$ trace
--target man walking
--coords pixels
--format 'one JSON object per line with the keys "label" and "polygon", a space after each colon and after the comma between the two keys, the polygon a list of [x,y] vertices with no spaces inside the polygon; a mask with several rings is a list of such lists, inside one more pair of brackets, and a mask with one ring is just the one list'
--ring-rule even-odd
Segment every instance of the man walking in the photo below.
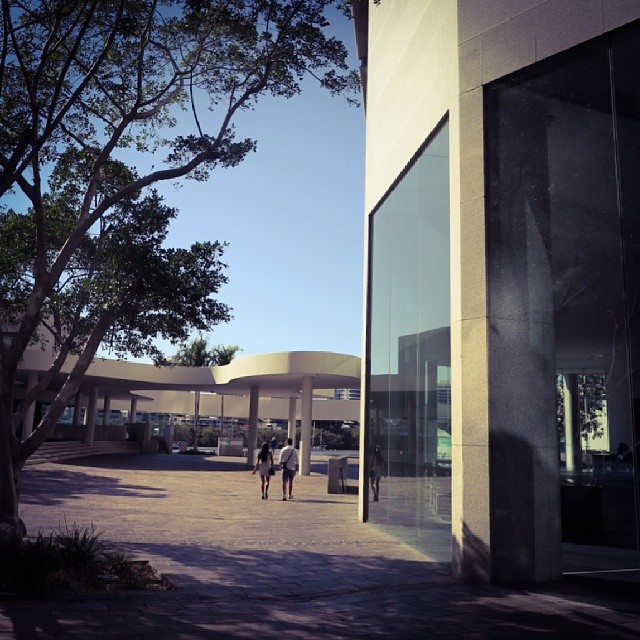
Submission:
{"label": "man walking", "polygon": [[290,501],[293,497],[292,493],[294,476],[298,465],[298,451],[294,448],[292,438],[288,438],[286,446],[282,449],[279,460],[282,470],[282,475],[283,501],[287,501],[287,488],[288,490],[288,498]]}

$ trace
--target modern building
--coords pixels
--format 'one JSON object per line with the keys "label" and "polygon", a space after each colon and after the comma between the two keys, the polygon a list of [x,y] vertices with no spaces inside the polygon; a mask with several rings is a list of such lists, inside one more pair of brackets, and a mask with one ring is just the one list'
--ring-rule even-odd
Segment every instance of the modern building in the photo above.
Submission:
{"label": "modern building", "polygon": [[[98,439],[110,439],[111,412],[127,410],[130,423],[137,423],[137,412],[184,415],[197,412],[201,415],[210,416],[246,418],[248,438],[247,465],[255,464],[258,419],[281,419],[287,423],[289,437],[296,437],[296,423],[300,421],[300,473],[309,476],[313,420],[353,421],[358,419],[360,402],[356,400],[331,400],[334,388],[355,387],[359,382],[361,366],[359,356],[329,352],[293,351],[243,356],[225,365],[209,367],[159,367],[149,364],[96,358],[84,375],[74,401],[72,418],[68,416],[56,426],[55,437],[61,439],[80,439],[90,446]],[[15,397],[20,400],[49,369],[53,355],[51,349],[34,346],[26,350],[17,375]],[[23,440],[29,437],[39,422],[42,413],[55,397],[72,369],[76,356],[70,356],[44,392],[36,400],[26,414],[21,434]],[[122,429],[115,429],[116,434],[125,433]],[[102,423],[97,422],[101,413]]]}
{"label": "modern building", "polygon": [[[366,111],[366,276],[361,439],[366,461],[361,467],[360,519],[388,530],[438,559],[451,562],[453,573],[463,579],[508,584],[555,580],[570,571],[639,579],[640,318],[640,2],[630,0],[358,0],[353,8]],[[379,501],[370,501],[366,476],[369,456],[378,445],[390,464]],[[595,410],[606,423],[607,439],[592,438]]]}
{"label": "modern building", "polygon": [[360,388],[353,389],[349,389],[344,388],[340,389],[334,389],[334,399],[347,400],[360,400]]}

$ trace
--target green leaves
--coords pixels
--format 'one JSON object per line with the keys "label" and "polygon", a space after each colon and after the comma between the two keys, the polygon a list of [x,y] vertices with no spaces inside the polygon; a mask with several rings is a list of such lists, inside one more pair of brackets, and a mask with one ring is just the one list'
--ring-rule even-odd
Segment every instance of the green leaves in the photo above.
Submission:
{"label": "green leaves", "polygon": [[207,339],[199,335],[188,342],[184,342],[181,346],[177,354],[172,358],[172,362],[179,365],[195,367],[212,366],[219,366],[229,364],[234,358],[236,353],[242,349],[237,345],[216,345],[209,350]]}
{"label": "green leaves", "polygon": [[[33,182],[34,163],[41,166],[73,151],[102,151],[86,174],[88,183],[95,179],[116,148],[133,147],[146,152],[164,146],[168,165],[176,171],[154,179],[171,179],[191,174],[214,159],[226,166],[234,166],[253,146],[253,142],[233,143],[232,120],[237,111],[253,107],[262,94],[290,97],[301,91],[301,79],[309,73],[333,94],[357,92],[357,77],[346,68],[347,51],[341,42],[326,35],[327,9],[344,5],[338,0],[165,0],[79,0],[23,2],[6,0],[2,27],[5,45],[0,52],[0,196],[16,184],[26,193]],[[174,132],[179,120],[182,129],[178,136]],[[188,109],[191,115],[186,119],[180,109]],[[190,120],[191,132],[183,134]]]}
{"label": "green leaves", "polygon": [[256,149],[256,143],[250,139],[246,139],[240,142],[234,142],[233,132],[230,128],[225,137],[218,141],[213,141],[204,136],[199,137],[194,135],[188,136],[177,136],[173,150],[168,157],[169,164],[177,167],[188,162],[190,158],[199,155],[203,156],[199,166],[185,177],[201,181],[209,177],[210,171],[218,167],[233,167],[241,163],[248,154]]}

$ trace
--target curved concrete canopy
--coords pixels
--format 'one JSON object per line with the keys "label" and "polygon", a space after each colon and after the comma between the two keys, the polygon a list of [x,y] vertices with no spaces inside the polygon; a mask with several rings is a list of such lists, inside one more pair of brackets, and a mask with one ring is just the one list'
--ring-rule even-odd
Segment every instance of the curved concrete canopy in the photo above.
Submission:
{"label": "curved concrete canopy", "polygon": [[[257,428],[260,396],[273,400],[289,398],[289,437],[294,437],[297,399],[301,399],[300,473],[307,476],[310,472],[310,462],[313,389],[356,388],[360,383],[360,357],[328,352],[301,351],[276,353],[242,357],[224,366],[210,367],[156,367],[152,365],[102,359],[96,359],[85,374],[79,392],[89,395],[89,418],[87,422],[87,442],[93,441],[96,400],[100,397],[105,398],[105,405],[113,400],[136,399],[153,401],[152,397],[144,396],[155,391],[204,391],[224,395],[249,396],[247,465],[254,466],[257,443]],[[25,355],[18,382],[23,382],[48,370],[49,362],[46,351],[31,349]],[[49,398],[61,387],[74,362],[70,360],[49,387],[47,393]],[[341,401],[323,403],[336,407]],[[131,410],[135,414],[134,401]]]}
{"label": "curved concrete canopy", "polygon": [[[148,364],[96,358],[89,368],[79,390],[86,394],[92,387],[97,387],[99,396],[109,395],[113,399],[145,398],[145,392],[154,390],[205,391],[216,393],[245,395],[250,393],[251,387],[259,386],[261,396],[283,398],[299,396],[303,378],[311,378],[313,389],[356,388],[360,386],[360,357],[329,352],[295,351],[241,357],[224,366],[210,367],[158,367]],[[20,382],[25,382],[29,373],[42,374],[47,370],[50,362],[47,352],[39,349],[30,349],[26,352],[18,378]],[[50,392],[57,392],[74,363],[71,359],[50,386]]]}
{"label": "curved concrete canopy", "polygon": [[213,373],[217,388],[223,393],[247,394],[252,386],[259,386],[260,395],[272,397],[296,397],[301,393],[303,378],[311,378],[313,389],[355,388],[360,386],[360,357],[328,352],[299,351],[301,352],[284,352],[243,357],[233,361],[227,365],[213,368]]}

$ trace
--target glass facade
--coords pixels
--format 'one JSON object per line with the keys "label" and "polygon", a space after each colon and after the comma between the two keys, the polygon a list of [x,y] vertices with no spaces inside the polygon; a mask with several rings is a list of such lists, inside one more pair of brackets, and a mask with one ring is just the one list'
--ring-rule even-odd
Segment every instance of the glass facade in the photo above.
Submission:
{"label": "glass facade", "polygon": [[[487,188],[487,250],[490,329],[490,385],[502,391],[491,396],[505,399],[526,397],[525,418],[557,432],[563,543],[563,571],[568,572],[621,570],[637,575],[639,502],[638,472],[640,401],[640,179],[640,87],[637,64],[640,54],[640,30],[637,26],[589,44],[492,84],[485,91],[485,140]],[[522,362],[521,375],[501,375],[503,362]],[[501,414],[496,400],[490,414]]]}
{"label": "glass facade", "polygon": [[368,486],[367,520],[389,530],[394,535],[431,554],[434,559],[451,561],[450,346],[449,183],[449,147],[448,125],[446,121],[427,142],[370,219],[370,251],[367,360],[368,366],[366,401],[370,411],[365,430],[364,465],[370,469],[375,448],[380,448],[389,475],[380,479],[379,500],[375,477]]}

